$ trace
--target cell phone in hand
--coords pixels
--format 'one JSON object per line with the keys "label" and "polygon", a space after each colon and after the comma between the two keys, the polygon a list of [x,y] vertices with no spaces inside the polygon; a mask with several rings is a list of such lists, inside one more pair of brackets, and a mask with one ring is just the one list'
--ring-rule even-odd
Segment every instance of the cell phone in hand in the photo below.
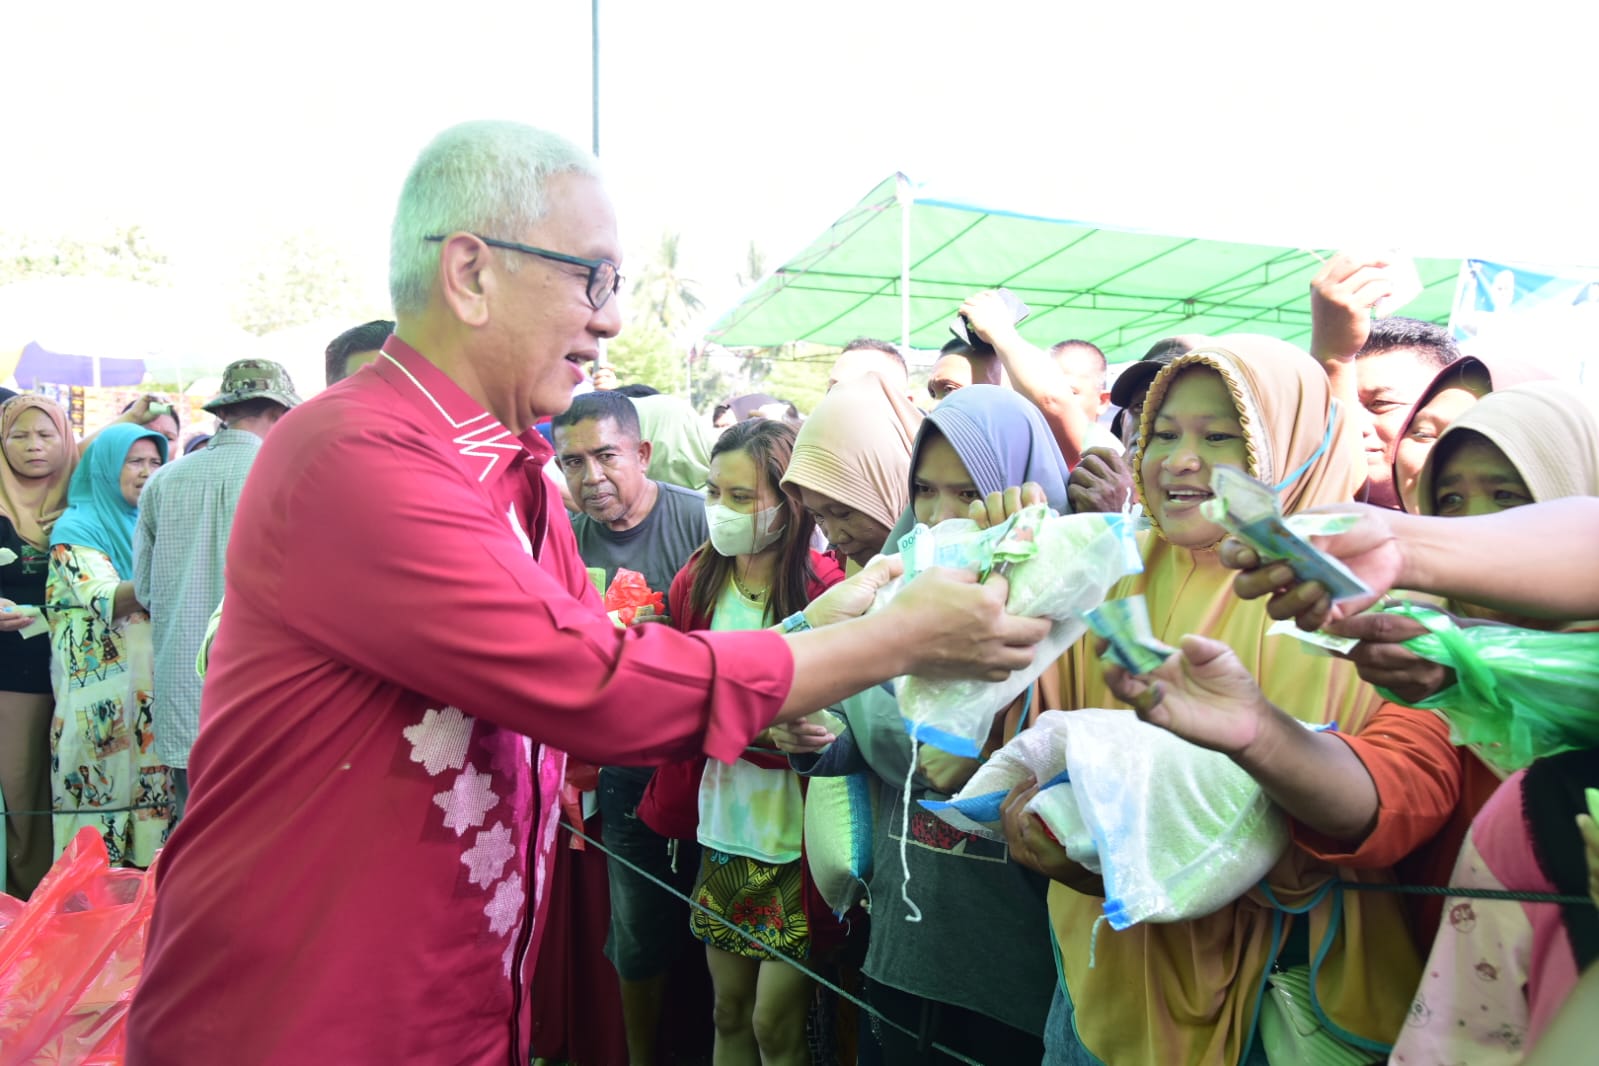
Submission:
{"label": "cell phone in hand", "polygon": [[[994,349],[975,332],[965,315],[957,315],[949,327],[952,334],[979,353],[991,353]],[[1007,289],[999,288],[997,292],[1012,314],[1012,324],[1018,324],[1030,315],[1030,308],[1018,297]]]}

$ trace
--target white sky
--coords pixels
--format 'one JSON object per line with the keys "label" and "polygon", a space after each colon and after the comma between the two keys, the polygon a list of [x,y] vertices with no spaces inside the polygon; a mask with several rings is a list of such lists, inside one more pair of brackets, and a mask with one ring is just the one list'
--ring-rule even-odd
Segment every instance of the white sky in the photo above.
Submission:
{"label": "white sky", "polygon": [[[1589,4],[1356,2],[1145,3],[965,2],[601,0],[602,155],[621,213],[624,241],[636,257],[669,225],[683,232],[687,265],[718,305],[736,296],[730,279],[752,237],[777,266],[894,169],[973,187],[1043,187],[1081,219],[1324,244],[1372,243],[1425,253],[1599,261],[1599,222],[1594,212],[1591,50],[1599,20]],[[382,298],[388,217],[406,166],[435,131],[463,118],[510,116],[590,142],[589,0],[402,4],[287,1],[254,7],[162,1],[60,4],[15,2],[0,11],[6,89],[0,101],[0,225],[33,231],[143,222],[174,253],[182,283],[202,290],[223,263],[275,234],[313,226],[360,268],[365,289]]]}

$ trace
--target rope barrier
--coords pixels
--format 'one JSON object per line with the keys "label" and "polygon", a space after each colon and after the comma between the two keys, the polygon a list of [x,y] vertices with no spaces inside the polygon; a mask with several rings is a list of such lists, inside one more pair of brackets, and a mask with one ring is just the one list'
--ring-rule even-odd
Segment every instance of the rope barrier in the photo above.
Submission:
{"label": "rope barrier", "polygon": [[13,810],[7,809],[2,813],[6,816],[42,816],[85,817],[103,814],[136,812],[143,810],[172,810],[174,803],[167,803],[151,803],[122,807],[87,807],[65,810]]}
{"label": "rope barrier", "polygon": [[[1447,886],[1409,885],[1341,880],[1340,887],[1359,891],[1458,897],[1462,898],[1569,905],[1597,906],[1593,898],[1585,895],[1565,895],[1553,893]],[[170,804],[143,804],[125,807],[103,808],[82,808],[71,810],[6,810],[4,815],[17,817],[38,816],[90,817],[102,814],[129,813],[144,810],[170,810]],[[578,830],[562,822],[561,824],[586,841],[592,843],[603,852],[701,910],[705,909],[627,860],[610,851]],[[719,916],[711,915],[731,928],[736,928]],[[736,929],[741,936],[754,942],[754,938]]]}
{"label": "rope barrier", "polygon": [[[922,1035],[884,1015],[868,1003],[813,971],[796,960],[768,951],[754,935],[745,931],[721,915],[713,912],[631,861],[606,848],[602,843],[562,819],[560,826],[606,855],[680,900],[731,930],[741,938],[766,951],[768,957],[785,962],[807,976],[816,983],[851,1003],[868,1015],[918,1041],[922,1041]],[[965,1066],[985,1066],[985,1064],[935,1041],[929,1045],[934,1050]]]}
{"label": "rope barrier", "polygon": [[1452,886],[1405,885],[1346,881],[1339,881],[1339,887],[1364,891],[1459,897],[1463,898],[1525,902],[1596,906],[1595,900],[1589,896],[1510,890],[1501,890]]}
{"label": "rope barrier", "polygon": [[[1361,891],[1461,897],[1475,899],[1596,906],[1592,897],[1537,892],[1444,886],[1404,885],[1347,881],[1339,881],[1340,887]],[[606,848],[602,842],[562,820],[561,827],[669,894],[721,924],[757,947],[763,947],[756,938],[721,915],[715,913],[631,861]],[[836,995],[849,1002],[874,1019],[920,1041],[922,1036],[908,1027],[888,1018],[865,1001],[816,973],[796,960],[767,951],[769,957],[782,960]],[[930,1044],[931,1049],[967,1066],[985,1066],[980,1062],[937,1042]]]}
{"label": "rope barrier", "polygon": [[[785,962],[817,984],[850,1003],[876,1021],[889,1026],[920,1043],[925,1036],[888,1017],[867,1002],[794,959],[767,950],[758,939],[723,916],[712,911],[630,860],[610,850],[602,842],[563,820],[559,823],[562,828],[667,893],[727,928],[736,935],[764,951],[768,958]],[[1590,896],[1478,888],[1374,883],[1340,880],[1340,887],[1358,891],[1457,897],[1471,899],[1595,906],[1595,900]],[[39,810],[5,811],[6,816],[55,816],[88,817],[98,815],[169,809],[171,804],[139,804],[113,808],[83,808],[69,811]],[[931,1049],[964,1066],[981,1066],[985,1064],[941,1043],[931,1042]]]}

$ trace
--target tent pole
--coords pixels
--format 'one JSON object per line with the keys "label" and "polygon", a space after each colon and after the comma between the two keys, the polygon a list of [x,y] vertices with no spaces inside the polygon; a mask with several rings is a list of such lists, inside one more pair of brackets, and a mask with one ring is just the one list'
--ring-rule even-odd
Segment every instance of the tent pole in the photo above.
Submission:
{"label": "tent pole", "polygon": [[901,307],[901,346],[907,353],[911,347],[910,324],[910,255],[911,209],[914,199],[908,178],[901,173],[896,175],[897,182],[896,197],[901,210],[901,270],[900,285]]}
{"label": "tent pole", "polygon": [[591,46],[592,50],[591,69],[592,82],[591,89],[592,119],[592,152],[597,158],[600,153],[600,41],[599,12],[600,0],[591,0]]}

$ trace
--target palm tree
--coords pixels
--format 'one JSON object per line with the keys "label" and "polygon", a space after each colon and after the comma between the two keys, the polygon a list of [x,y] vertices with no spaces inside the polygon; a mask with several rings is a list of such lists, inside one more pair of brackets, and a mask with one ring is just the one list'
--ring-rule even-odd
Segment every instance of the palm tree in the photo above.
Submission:
{"label": "palm tree", "polygon": [[697,317],[704,311],[704,303],[697,291],[698,283],[683,275],[679,257],[680,233],[664,229],[657,253],[636,276],[632,286],[633,301],[638,312],[654,323],[675,341],[686,345],[691,340]]}
{"label": "palm tree", "polygon": [[753,240],[749,243],[746,252],[745,266],[735,273],[735,277],[740,287],[746,289],[751,288],[764,278],[767,272],[765,264],[766,256]]}

